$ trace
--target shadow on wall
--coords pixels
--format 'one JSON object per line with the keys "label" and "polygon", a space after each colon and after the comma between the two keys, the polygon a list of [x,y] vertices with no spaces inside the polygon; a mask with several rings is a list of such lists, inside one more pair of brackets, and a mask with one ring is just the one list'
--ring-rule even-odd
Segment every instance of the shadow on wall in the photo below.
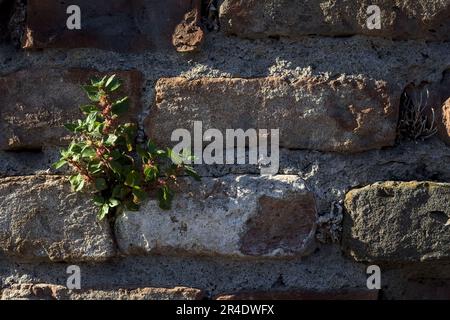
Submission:
{"label": "shadow on wall", "polygon": [[10,41],[18,47],[20,46],[22,35],[23,37],[26,15],[26,0],[0,0],[0,43],[3,41]]}
{"label": "shadow on wall", "polygon": [[425,140],[437,134],[445,143],[450,143],[446,120],[446,102],[450,97],[450,69],[447,69],[443,72],[441,81],[434,83],[424,81],[417,85],[411,83],[405,89],[402,96],[400,108],[399,131],[399,139],[407,139],[415,141],[420,140]]}
{"label": "shadow on wall", "polygon": [[[200,18],[200,0],[169,0],[165,1],[143,0],[134,0],[130,1],[120,0],[111,1],[105,0],[89,1],[85,0],[69,1],[39,0],[2,0],[3,5],[8,7],[8,10],[2,10],[6,16],[1,19],[7,27],[2,28],[4,35],[11,32],[11,39],[17,46],[27,49],[58,48],[96,48],[121,52],[142,52],[146,50],[158,50],[170,48],[173,43],[178,51],[193,51],[203,40],[203,32],[198,25]],[[77,18],[81,25],[69,30],[66,23]],[[78,6],[81,12],[74,11],[71,15],[66,12],[71,5]]]}

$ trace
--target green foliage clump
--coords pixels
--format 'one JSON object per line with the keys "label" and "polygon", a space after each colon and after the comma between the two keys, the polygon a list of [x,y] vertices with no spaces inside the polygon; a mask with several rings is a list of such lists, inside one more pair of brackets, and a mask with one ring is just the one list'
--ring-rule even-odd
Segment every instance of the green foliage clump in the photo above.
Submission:
{"label": "green foliage clump", "polygon": [[85,118],[66,125],[67,129],[74,134],[74,138],[67,149],[62,150],[60,160],[52,166],[56,169],[69,165],[75,173],[69,179],[74,192],[88,190],[93,193],[93,200],[99,208],[98,219],[102,220],[106,217],[112,216],[125,210],[135,211],[139,209],[139,204],[151,195],[156,196],[162,209],[170,209],[174,194],[173,186],[177,184],[177,177],[184,174],[200,179],[192,167],[188,165],[194,159],[189,155],[177,155],[170,149],[159,149],[151,140],[144,146],[136,145],[137,126],[131,123],[123,123],[120,118],[128,112],[129,97],[113,99],[121,85],[121,81],[114,75],[100,79],[92,80],[90,85],[82,86],[92,103],[81,108]]}

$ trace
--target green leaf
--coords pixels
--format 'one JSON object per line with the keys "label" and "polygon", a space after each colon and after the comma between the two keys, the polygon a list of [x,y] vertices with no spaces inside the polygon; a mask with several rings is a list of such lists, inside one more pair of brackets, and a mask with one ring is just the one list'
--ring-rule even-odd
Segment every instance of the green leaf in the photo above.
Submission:
{"label": "green leaf", "polygon": [[69,131],[73,133],[75,133],[77,131],[78,125],[73,123],[68,123],[70,124],[65,124],[64,127]]}
{"label": "green leaf", "polygon": [[79,119],[76,124],[78,126],[75,129],[75,133],[78,132],[85,130],[85,126],[83,121]]}
{"label": "green leaf", "polygon": [[60,153],[62,157],[63,158],[67,159],[71,157],[71,152],[68,150],[64,150],[63,148],[60,152]]}
{"label": "green leaf", "polygon": [[87,125],[89,133],[93,131],[96,124],[96,123],[98,112],[93,112],[89,114],[85,121],[86,126]]}
{"label": "green leaf", "polygon": [[109,188],[108,187],[106,180],[103,178],[99,178],[95,180],[95,185],[97,190],[99,191],[103,191]]}
{"label": "green leaf", "polygon": [[105,142],[106,145],[108,146],[112,146],[117,142],[118,138],[118,136],[113,134],[110,134]]}
{"label": "green leaf", "polygon": [[173,197],[173,193],[168,186],[162,186],[158,191],[158,193],[159,207],[164,210],[170,210]]}
{"label": "green leaf", "polygon": [[195,171],[193,167],[189,166],[185,166],[184,169],[186,173],[197,181],[201,181],[201,178],[196,171]]}
{"label": "green leaf", "polygon": [[104,86],[108,87],[116,78],[116,75],[114,74],[110,76],[106,82],[106,85]]}
{"label": "green leaf", "polygon": [[77,188],[76,187],[75,192],[79,192],[83,189],[85,184],[85,180],[83,179],[82,179],[79,184]]}
{"label": "green leaf", "polygon": [[149,160],[149,156],[148,152],[141,146],[139,145],[136,146],[136,150],[137,154],[141,157],[143,163],[147,162]]}
{"label": "green leaf", "polygon": [[122,186],[118,185],[117,185],[115,186],[114,187],[112,193],[112,197],[115,198],[121,198],[122,190]]}
{"label": "green leaf", "polygon": [[97,112],[100,111],[98,107],[93,105],[84,105],[86,106],[81,106],[80,109],[83,113],[87,115],[93,112]]}
{"label": "green leaf", "polygon": [[109,200],[109,207],[112,208],[119,206],[122,203],[119,200],[112,198],[110,199]]}
{"label": "green leaf", "polygon": [[168,156],[167,151],[163,150],[157,150],[156,153],[156,155],[162,158],[168,158]]}
{"label": "green leaf", "polygon": [[146,193],[139,188],[134,188],[136,189],[133,189],[132,193],[134,197],[133,200],[134,203],[138,204],[143,201],[147,198],[147,193]]}
{"label": "green leaf", "polygon": [[155,155],[158,149],[156,145],[156,144],[149,140],[147,143],[148,152],[152,155]]}
{"label": "green leaf", "polygon": [[88,86],[83,86],[83,88],[87,95],[90,100],[94,102],[98,102],[100,101],[101,93],[98,87],[92,85]]}
{"label": "green leaf", "polygon": [[129,152],[133,151],[135,143],[135,139],[137,132],[137,126],[134,124],[128,123],[124,125],[123,125],[118,128],[119,135],[121,136],[122,143],[126,145],[128,152]]}
{"label": "green leaf", "polygon": [[115,174],[120,175],[122,172],[123,168],[121,164],[117,161],[112,161],[108,164],[110,164],[112,170]]}
{"label": "green leaf", "polygon": [[120,131],[125,135],[135,135],[137,130],[137,127],[135,123],[126,123],[124,124],[119,126]]}
{"label": "green leaf", "polygon": [[158,167],[154,166],[146,166],[144,169],[144,174],[146,182],[151,182],[155,181],[158,177],[159,176],[159,172]]}
{"label": "green leaf", "polygon": [[84,186],[85,182],[85,181],[82,175],[80,174],[76,174],[78,175],[71,176],[69,180],[71,184],[72,188],[72,189],[74,192],[78,192],[82,190]]}
{"label": "green leaf", "polygon": [[82,154],[82,158],[89,158],[89,159],[96,156],[96,152],[94,148],[90,147],[87,147],[83,149]]}
{"label": "green leaf", "polygon": [[112,108],[111,110],[112,114],[116,115],[120,115],[126,112],[127,112],[129,99],[130,98],[126,97],[117,101],[112,104]]}
{"label": "green leaf", "polygon": [[183,149],[183,153],[179,156],[181,156],[183,160],[183,163],[187,164],[191,164],[198,158],[194,155],[192,155],[190,151],[186,149]]}
{"label": "green leaf", "polygon": [[76,191],[75,190],[78,186],[79,182],[78,184],[77,176],[71,176],[69,179],[69,183],[70,181],[72,191]]}
{"label": "green leaf", "polygon": [[104,205],[105,203],[105,198],[100,195],[94,195],[93,200],[95,205],[100,207]]}
{"label": "green leaf", "polygon": [[120,80],[116,78],[116,75],[112,75],[107,81],[105,86],[107,90],[111,91],[109,92],[113,92],[116,90],[120,88],[121,84]]}
{"label": "green leaf", "polygon": [[66,165],[68,162],[64,159],[62,159],[52,165],[54,169],[59,169]]}
{"label": "green leaf", "polygon": [[169,148],[167,150],[167,157],[171,159],[171,160],[174,164],[179,165],[183,164],[183,158],[175,152],[173,152],[173,150]]}
{"label": "green leaf", "polygon": [[124,199],[130,193],[130,189],[126,187],[120,185],[116,185],[113,190],[112,195],[113,198]]}
{"label": "green leaf", "polygon": [[126,185],[133,188],[138,187],[140,183],[140,176],[138,172],[134,170],[127,175],[125,185]]}
{"label": "green leaf", "polygon": [[111,151],[110,156],[114,160],[118,160],[122,158],[122,153],[118,150],[115,149]]}
{"label": "green leaf", "polygon": [[103,204],[99,211],[97,216],[98,220],[102,221],[109,213],[110,207],[108,203],[104,203],[106,204]]}
{"label": "green leaf", "polygon": [[95,175],[96,174],[102,171],[102,164],[98,161],[94,162],[89,163],[88,170],[91,173]]}
{"label": "green leaf", "polygon": [[77,153],[81,153],[84,146],[81,144],[80,143],[72,142],[69,147],[68,151],[75,154]]}
{"label": "green leaf", "polygon": [[105,82],[107,78],[107,76],[104,76],[104,77],[100,79],[101,78],[95,78],[91,79],[91,82],[92,86],[97,87],[95,88],[100,88],[104,86],[105,84]]}

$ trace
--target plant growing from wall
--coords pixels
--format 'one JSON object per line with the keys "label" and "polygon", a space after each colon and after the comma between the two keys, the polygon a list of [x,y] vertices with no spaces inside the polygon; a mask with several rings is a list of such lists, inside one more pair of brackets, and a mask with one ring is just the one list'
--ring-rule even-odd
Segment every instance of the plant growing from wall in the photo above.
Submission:
{"label": "plant growing from wall", "polygon": [[61,159],[53,165],[56,170],[67,165],[73,169],[74,173],[69,179],[74,192],[85,190],[92,192],[94,203],[99,207],[98,216],[100,220],[126,210],[134,211],[139,209],[139,204],[150,195],[156,196],[162,209],[170,209],[174,193],[173,187],[177,182],[177,177],[184,174],[190,175],[199,181],[199,176],[188,163],[192,162],[192,156],[175,154],[171,149],[160,149],[150,140],[145,146],[137,145],[136,140],[137,128],[135,124],[121,122],[121,118],[128,110],[128,97],[115,100],[111,99],[121,86],[121,81],[114,75],[102,79],[92,80],[90,85],[82,86],[92,103],[80,108],[85,117],[74,123],[67,124],[66,128],[73,133],[74,137],[68,148],[61,151]]}
{"label": "plant growing from wall", "polygon": [[427,113],[427,103],[429,96],[429,91],[425,89],[425,97],[423,92],[413,94],[409,94],[405,92],[402,98],[402,105],[401,109],[399,127],[398,129],[400,137],[416,141],[419,140],[425,140],[435,135],[438,130],[435,121],[435,112],[432,107],[430,111],[430,117]]}

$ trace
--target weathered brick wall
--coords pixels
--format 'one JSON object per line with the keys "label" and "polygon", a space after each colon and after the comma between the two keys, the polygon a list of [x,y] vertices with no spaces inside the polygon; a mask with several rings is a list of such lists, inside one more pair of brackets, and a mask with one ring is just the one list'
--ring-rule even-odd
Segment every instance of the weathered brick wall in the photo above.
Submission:
{"label": "weathered brick wall", "polygon": [[[197,299],[208,298],[231,299],[354,299],[450,298],[450,30],[450,0],[350,0],[340,1],[296,0],[246,0],[94,1],[0,0],[0,297],[4,299]],[[171,212],[162,212],[153,200],[143,205],[139,213],[125,213],[112,223],[95,221],[95,208],[86,195],[70,193],[65,176],[68,172],[50,168],[69,138],[62,125],[80,116],[77,106],[86,102],[79,85],[94,75],[117,73],[126,84],[123,90],[133,100],[128,120],[139,123],[140,139],[149,137],[167,146],[174,128],[192,129],[193,121],[202,121],[205,128],[229,129],[280,129],[280,167],[277,176],[261,177],[257,165],[197,165],[202,182],[183,181]],[[430,92],[424,110],[429,116],[434,109],[438,133],[428,140],[408,141],[397,136],[405,103],[404,92],[417,92],[426,89]],[[82,273],[82,290],[72,291],[65,289],[68,265],[78,265]],[[75,3],[82,9],[82,30],[68,30],[66,8]],[[368,290],[366,268],[377,264],[382,270],[381,290]],[[381,29],[368,30],[366,8],[377,4],[381,10]]]}

